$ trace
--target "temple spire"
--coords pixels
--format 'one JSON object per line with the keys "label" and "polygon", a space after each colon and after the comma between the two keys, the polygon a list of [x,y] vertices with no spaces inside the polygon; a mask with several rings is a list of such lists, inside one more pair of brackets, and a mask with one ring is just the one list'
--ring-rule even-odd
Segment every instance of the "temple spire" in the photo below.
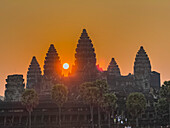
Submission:
{"label": "temple spire", "polygon": [[[73,68],[72,73],[74,73],[80,76],[82,75],[87,78],[87,77],[91,78],[95,76],[97,70],[96,65],[96,57],[95,50],[94,50],[92,42],[87,33],[86,29],[83,29],[82,33],[81,34],[80,38],[77,45],[75,57],[75,66]],[[89,72],[86,72],[87,71]]]}
{"label": "temple spire", "polygon": [[121,76],[119,67],[118,66],[114,58],[112,58],[110,63],[107,69],[108,74],[111,75],[117,76]]}
{"label": "temple spire", "polygon": [[151,83],[150,85],[151,81],[151,66],[149,58],[144,49],[143,46],[141,46],[138,52],[137,52],[134,64],[134,74],[136,85],[141,88],[142,88],[144,92],[148,93],[150,89]]}
{"label": "temple spire", "polygon": [[58,79],[61,75],[61,70],[62,70],[60,59],[56,50],[53,44],[51,44],[45,58],[44,65],[44,76],[47,78],[54,78]]}
{"label": "temple spire", "polygon": [[39,69],[39,65],[35,56],[33,56],[31,63],[31,65],[29,66],[36,65]]}
{"label": "temple spire", "polygon": [[38,87],[40,82],[41,82],[42,77],[41,72],[42,74],[41,69],[38,62],[37,61],[36,57],[34,55],[32,59],[32,60],[29,66],[27,74],[27,88],[32,88],[37,89],[35,90],[39,92],[40,91],[40,87]]}
{"label": "temple spire", "polygon": [[142,45],[136,55],[134,66],[134,74],[138,74],[139,73],[140,74],[151,73],[151,66],[149,58],[144,49]]}
{"label": "temple spire", "polygon": [[85,40],[85,38],[89,39],[86,29],[83,29],[83,31],[80,38],[83,39],[84,38]]}

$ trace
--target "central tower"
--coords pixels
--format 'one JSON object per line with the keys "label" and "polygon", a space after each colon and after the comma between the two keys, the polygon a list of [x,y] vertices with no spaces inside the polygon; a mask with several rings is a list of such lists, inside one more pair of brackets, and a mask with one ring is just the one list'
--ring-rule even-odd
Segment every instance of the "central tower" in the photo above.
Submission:
{"label": "central tower", "polygon": [[95,50],[93,46],[92,42],[87,33],[86,29],[83,29],[83,31],[78,42],[75,55],[75,64],[72,69],[72,73],[74,76],[81,77],[82,80],[91,81],[95,80],[96,78],[97,73],[96,62],[96,57]]}
{"label": "central tower", "polygon": [[151,81],[151,66],[149,58],[144,49],[142,45],[136,55],[134,66],[134,71],[135,81],[137,86],[142,88],[144,90],[142,91],[148,92],[150,89],[151,83],[150,85]]}

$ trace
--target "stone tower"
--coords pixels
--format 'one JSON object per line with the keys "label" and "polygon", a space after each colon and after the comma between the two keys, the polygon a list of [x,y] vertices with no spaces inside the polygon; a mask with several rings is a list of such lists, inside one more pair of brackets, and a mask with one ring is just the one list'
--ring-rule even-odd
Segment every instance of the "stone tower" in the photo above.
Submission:
{"label": "stone tower", "polygon": [[108,75],[115,76],[121,76],[119,67],[118,66],[114,58],[112,58],[110,63],[107,69]]}
{"label": "stone tower", "polygon": [[77,45],[75,57],[75,66],[73,66],[73,68],[72,73],[77,76],[80,77],[81,77],[82,80],[91,81],[95,80],[96,78],[97,71],[96,64],[96,57],[95,50],[94,50],[92,42],[88,35],[85,28],[84,30],[83,28],[83,31]]}
{"label": "stone tower", "polygon": [[5,101],[10,102],[14,102],[21,101],[21,97],[24,90],[25,85],[24,82],[23,75],[9,75],[6,80],[7,84],[6,83],[5,97]]}
{"label": "stone tower", "polygon": [[59,81],[61,76],[62,71],[62,67],[61,64],[60,59],[56,50],[53,44],[51,44],[47,54],[46,55],[44,63],[44,77],[48,79],[53,79],[51,80]]}
{"label": "stone tower", "polygon": [[134,70],[135,82],[138,87],[142,87],[141,88],[144,92],[148,92],[150,90],[151,76],[151,66],[149,58],[145,51],[143,47],[141,46],[139,51],[137,53],[135,60],[134,66]]}
{"label": "stone tower", "polygon": [[49,49],[46,55],[44,63],[44,73],[42,82],[43,87],[41,88],[41,92],[39,96],[40,98],[40,102],[47,102],[51,101],[51,91],[52,87],[56,84],[61,83],[62,68],[61,64],[60,59],[56,50],[53,44],[51,44]]}
{"label": "stone tower", "polygon": [[42,76],[41,72],[42,73],[39,65],[37,61],[35,55],[32,59],[31,64],[29,66],[27,74],[27,88],[33,88],[37,91],[35,92],[40,92],[41,88]]}

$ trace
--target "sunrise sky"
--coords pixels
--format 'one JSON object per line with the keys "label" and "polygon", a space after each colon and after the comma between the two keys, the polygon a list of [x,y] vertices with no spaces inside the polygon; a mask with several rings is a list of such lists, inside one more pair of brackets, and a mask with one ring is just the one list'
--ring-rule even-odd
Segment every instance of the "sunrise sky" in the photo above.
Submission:
{"label": "sunrise sky", "polygon": [[62,63],[68,62],[71,66],[74,62],[75,49],[79,38],[83,28],[86,28],[89,35],[93,42],[97,57],[97,63],[105,70],[113,56],[116,60],[121,70],[121,74],[126,75],[129,73],[133,73],[133,67],[135,56],[141,45],[143,45],[151,61],[152,66],[152,70],[155,70],[161,73],[161,81],[170,80],[170,58],[169,60],[170,52],[170,0],[89,0],[15,0],[1,0],[0,3],[0,95],[4,95],[4,92],[7,75],[16,74],[23,74],[25,79],[28,67],[33,56],[36,56],[41,67],[43,67],[45,55],[49,47],[53,42],[59,55]]}

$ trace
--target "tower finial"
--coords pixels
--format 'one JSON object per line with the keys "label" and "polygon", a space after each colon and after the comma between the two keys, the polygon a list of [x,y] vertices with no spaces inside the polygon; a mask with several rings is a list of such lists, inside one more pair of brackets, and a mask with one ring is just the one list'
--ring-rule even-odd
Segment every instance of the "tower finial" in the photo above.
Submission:
{"label": "tower finial", "polygon": [[54,44],[50,44],[50,47],[54,47]]}
{"label": "tower finial", "polygon": [[37,60],[35,56],[33,56],[31,61],[31,65],[34,64],[38,64],[39,65]]}
{"label": "tower finial", "polygon": [[112,62],[116,60],[114,59],[113,57],[111,60]]}
{"label": "tower finial", "polygon": [[88,34],[86,30],[87,29],[83,29],[82,34],[81,32],[81,37],[79,38],[84,39],[89,39]]}
{"label": "tower finial", "polygon": [[87,33],[86,29],[83,29],[83,33]]}

